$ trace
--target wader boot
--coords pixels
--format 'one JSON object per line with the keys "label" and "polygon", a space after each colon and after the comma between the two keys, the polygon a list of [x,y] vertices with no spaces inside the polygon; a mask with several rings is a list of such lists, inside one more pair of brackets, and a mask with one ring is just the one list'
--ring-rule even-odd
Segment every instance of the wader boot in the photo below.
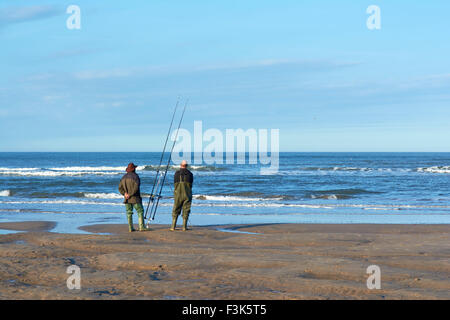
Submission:
{"label": "wader boot", "polygon": [[188,215],[183,215],[183,231],[189,230],[187,226],[187,222],[189,217]]}
{"label": "wader boot", "polygon": [[143,218],[144,210],[142,204],[136,204],[135,207],[138,214],[139,227],[139,231],[148,231],[151,229],[146,228],[144,222],[144,216]]}
{"label": "wader boot", "polygon": [[177,220],[178,216],[173,216],[172,219],[172,225],[170,229],[170,231],[175,231],[176,227]]}
{"label": "wader boot", "polygon": [[146,227],[145,226],[143,217],[140,217],[139,220],[139,231],[150,231],[150,229]]}
{"label": "wader boot", "polygon": [[127,215],[129,230],[129,232],[134,232],[135,230],[133,226],[133,222],[132,215]]}
{"label": "wader boot", "polygon": [[133,212],[133,208],[132,204],[126,204],[126,212],[128,223],[129,228],[129,232],[131,232],[135,231],[134,227],[133,226],[133,221],[132,216]]}
{"label": "wader boot", "polygon": [[189,230],[187,227],[187,219],[183,219],[183,231]]}

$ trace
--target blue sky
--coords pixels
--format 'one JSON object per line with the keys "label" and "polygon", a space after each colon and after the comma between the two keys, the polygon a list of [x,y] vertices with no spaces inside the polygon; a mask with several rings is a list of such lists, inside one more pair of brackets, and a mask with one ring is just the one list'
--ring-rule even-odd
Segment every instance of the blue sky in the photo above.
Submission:
{"label": "blue sky", "polygon": [[[286,151],[450,151],[450,40],[449,1],[422,2],[404,1],[170,1],[85,1],[1,0],[0,8],[0,151],[159,151],[162,147],[172,111],[178,95],[191,99],[183,126],[192,131],[194,120],[203,120],[203,128],[233,129],[242,128],[280,129],[280,150]],[[68,30],[66,7],[76,3],[81,9],[81,30]],[[368,30],[366,7],[377,4],[381,10],[381,30]]]}

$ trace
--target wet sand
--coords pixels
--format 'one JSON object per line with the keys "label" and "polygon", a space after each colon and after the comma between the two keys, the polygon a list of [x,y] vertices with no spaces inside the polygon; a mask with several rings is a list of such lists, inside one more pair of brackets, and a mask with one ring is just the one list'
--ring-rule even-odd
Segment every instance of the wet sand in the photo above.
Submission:
{"label": "wet sand", "polygon": [[[170,232],[167,225],[153,225],[150,232],[127,232],[127,225],[95,225],[81,228],[93,234],[61,234],[49,232],[54,226],[54,222],[24,222],[20,223],[0,223],[0,229],[17,230],[24,232],[0,235],[0,299],[450,299],[450,225],[352,225],[288,224],[194,227],[189,231]],[[66,285],[67,267],[74,264],[81,268],[81,290],[69,290]],[[381,269],[381,289],[368,290],[366,268],[371,265],[378,265]]]}

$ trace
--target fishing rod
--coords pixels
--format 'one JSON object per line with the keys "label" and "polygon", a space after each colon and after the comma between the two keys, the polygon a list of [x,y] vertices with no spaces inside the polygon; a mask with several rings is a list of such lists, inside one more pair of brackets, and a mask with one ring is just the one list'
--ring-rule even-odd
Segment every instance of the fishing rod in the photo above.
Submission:
{"label": "fishing rod", "polygon": [[178,95],[178,97],[175,108],[173,113],[168,131],[164,145],[159,164],[157,168],[156,174],[153,185],[152,190],[150,194],[149,199],[144,217],[144,219],[146,219],[150,203],[154,201],[154,196],[155,186],[157,186],[157,180],[159,183],[158,175],[159,177],[160,170],[165,152],[168,140],[172,127],[174,119],[179,103],[180,98]]}
{"label": "fishing rod", "polygon": [[158,195],[156,197],[156,203],[153,199],[152,204],[152,206],[150,212],[149,219],[150,217],[153,221],[159,204],[159,202],[162,197],[161,195],[167,174],[168,169],[170,165],[172,155],[177,139],[179,131],[185,112],[188,102],[188,100],[187,100],[183,109],[183,110],[178,126],[173,144],[170,152],[169,157],[164,173],[161,172],[160,178],[162,178],[162,179],[161,183],[159,178],[158,181],[156,188],[156,194],[159,191]]}

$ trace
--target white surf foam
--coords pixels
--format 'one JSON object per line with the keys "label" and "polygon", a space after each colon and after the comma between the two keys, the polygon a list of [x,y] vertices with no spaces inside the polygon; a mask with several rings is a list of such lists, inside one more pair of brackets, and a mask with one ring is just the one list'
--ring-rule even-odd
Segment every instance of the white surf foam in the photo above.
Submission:
{"label": "white surf foam", "polygon": [[199,200],[218,201],[231,202],[235,201],[240,202],[248,202],[271,201],[282,200],[282,198],[281,197],[277,198],[273,198],[267,199],[269,198],[248,197],[233,196],[215,195],[194,195],[193,198]]}
{"label": "white surf foam", "polygon": [[99,167],[81,166],[74,166],[70,167],[61,167],[49,168],[50,170],[57,171],[79,171],[83,172],[98,171],[121,171],[125,172],[126,167],[121,166],[121,167],[100,166]]}
{"label": "white surf foam", "polygon": [[[195,201],[192,205],[194,207],[208,207],[212,208],[217,207],[240,208],[288,208],[311,209],[327,209],[358,208],[362,210],[380,210],[384,211],[399,210],[449,210],[450,206],[428,205],[429,206],[417,205],[390,205],[352,204],[347,205],[331,204],[319,204],[315,205],[309,204],[296,204],[261,202],[246,203],[242,202],[235,203],[223,202],[210,203],[206,202]],[[111,206],[123,206],[122,202],[111,199],[110,202],[90,200],[68,200],[52,200],[30,201],[0,201],[0,204],[51,204],[83,205],[89,205],[96,206],[100,205]],[[172,207],[172,201],[160,202],[160,206],[165,207]]]}
{"label": "white surf foam", "polygon": [[30,171],[39,170],[39,168],[12,168],[0,167],[0,171]]}
{"label": "white surf foam", "polygon": [[334,194],[330,194],[332,195],[311,195],[311,198],[314,199],[323,199],[334,200],[338,200],[338,196]]}
{"label": "white surf foam", "polygon": [[433,167],[419,168],[416,170],[419,172],[436,173],[450,173],[450,166],[431,166]]}
{"label": "white surf foam", "polygon": [[65,204],[86,205],[119,205],[123,206],[123,203],[119,202],[98,202],[94,201],[72,200],[43,200],[41,201],[0,201],[0,203],[7,204]]}
{"label": "white surf foam", "polygon": [[123,199],[123,197],[121,194],[117,193],[84,193],[84,197],[88,198],[107,199]]}
{"label": "white surf foam", "polygon": [[0,191],[0,196],[3,197],[9,197],[11,194],[10,190],[2,190],[4,191]]}
{"label": "white surf foam", "polygon": [[382,168],[360,167],[342,167],[336,166],[334,167],[302,167],[297,170],[302,171],[321,172],[325,173],[326,172],[350,172],[348,173],[355,172],[369,172],[367,173],[374,172],[409,172],[413,170],[406,168]]}
{"label": "white surf foam", "polygon": [[[9,175],[20,176],[39,177],[39,176],[46,177],[71,176],[96,175],[114,175],[125,174],[126,166],[68,166],[66,167],[36,168],[12,168],[0,167],[0,175]],[[135,169],[138,171],[142,171],[151,166],[139,166]]]}
{"label": "white surf foam", "polygon": [[49,177],[66,176],[70,176],[95,175],[113,175],[122,173],[115,169],[108,171],[102,171],[102,170],[110,167],[100,167],[96,168],[92,167],[67,167],[65,168],[52,168],[48,169],[34,168],[0,168],[0,175],[28,176],[32,177],[35,176]]}

